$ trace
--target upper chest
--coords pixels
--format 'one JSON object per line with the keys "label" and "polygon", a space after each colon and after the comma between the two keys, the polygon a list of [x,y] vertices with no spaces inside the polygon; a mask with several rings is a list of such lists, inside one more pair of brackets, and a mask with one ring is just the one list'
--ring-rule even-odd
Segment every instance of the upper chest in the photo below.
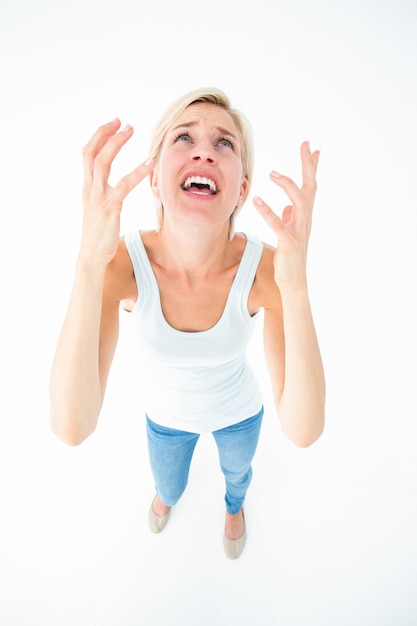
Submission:
{"label": "upper chest", "polygon": [[[238,245],[216,271],[187,275],[171,267],[169,263],[161,263],[156,250],[152,246],[152,239],[148,240],[146,236],[135,242],[136,254],[133,250],[135,277],[132,273],[128,297],[130,304],[124,308],[132,310],[141,290],[145,288],[149,296],[153,292],[153,301],[157,306],[155,315],[162,313],[166,322],[175,329],[187,332],[199,332],[213,328],[221,320],[226,309],[236,306],[253,316],[264,304],[263,289],[265,270],[265,249],[261,254],[248,244],[244,236],[237,240]],[[159,304],[161,310],[158,314]]]}
{"label": "upper chest", "polygon": [[233,266],[221,271],[193,280],[173,271],[167,270],[151,263],[158,289],[163,316],[170,326],[178,330],[190,332],[197,332],[206,330],[215,326],[222,316],[230,295],[239,264]]}

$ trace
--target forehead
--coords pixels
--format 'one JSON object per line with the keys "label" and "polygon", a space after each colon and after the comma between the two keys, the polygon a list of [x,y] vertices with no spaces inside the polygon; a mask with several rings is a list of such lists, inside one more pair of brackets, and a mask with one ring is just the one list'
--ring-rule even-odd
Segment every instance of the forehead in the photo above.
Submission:
{"label": "forehead", "polygon": [[197,124],[201,121],[204,121],[212,125],[238,137],[241,136],[232,117],[224,108],[218,105],[210,103],[193,103],[186,108],[175,120],[171,126],[174,128],[183,124]]}

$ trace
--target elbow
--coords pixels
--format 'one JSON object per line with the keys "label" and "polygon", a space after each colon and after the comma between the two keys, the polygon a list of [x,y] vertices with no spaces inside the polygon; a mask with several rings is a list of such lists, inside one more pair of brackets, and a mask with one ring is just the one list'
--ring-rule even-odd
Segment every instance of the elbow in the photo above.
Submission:
{"label": "elbow", "polygon": [[80,399],[64,393],[59,394],[53,389],[51,389],[49,398],[50,404],[49,422],[52,433],[69,446],[74,447],[81,445],[96,429],[101,406],[89,403],[86,407]]}
{"label": "elbow", "polygon": [[[285,411],[281,413],[280,421],[282,430],[286,437],[298,448],[307,448],[311,446],[320,438],[324,431],[325,419],[324,410],[319,410],[309,414],[304,413],[297,418],[293,413],[288,417],[285,417]],[[277,409],[278,416],[279,414]]]}
{"label": "elbow", "polygon": [[95,428],[85,429],[77,428],[74,424],[74,420],[69,416],[57,415],[51,412],[50,417],[50,427],[53,434],[70,447],[75,447],[79,446],[94,432]]}
{"label": "elbow", "polygon": [[60,440],[66,444],[71,447],[75,447],[80,446],[84,442],[87,437],[79,436],[72,433],[63,432],[56,430],[52,429],[52,431]]}
{"label": "elbow", "polygon": [[324,429],[325,417],[323,412],[318,414],[314,414],[309,421],[293,431],[292,433],[288,435],[293,443],[299,448],[306,448],[310,447],[320,438],[323,433]]}
{"label": "elbow", "polygon": [[301,448],[306,448],[310,447],[319,439],[322,434],[324,429],[322,428],[319,430],[303,433],[285,433],[288,437],[296,447]]}

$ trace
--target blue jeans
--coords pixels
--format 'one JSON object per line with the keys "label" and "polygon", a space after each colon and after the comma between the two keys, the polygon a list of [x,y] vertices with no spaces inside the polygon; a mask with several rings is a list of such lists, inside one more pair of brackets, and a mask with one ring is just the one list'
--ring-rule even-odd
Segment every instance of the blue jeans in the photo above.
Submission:
{"label": "blue jeans", "polygon": [[[195,447],[200,435],[184,431],[164,427],[155,423],[146,416],[149,456],[157,493],[161,501],[167,506],[174,506],[183,493],[187,485],[190,466]],[[252,476],[252,469],[251,464],[257,447],[264,410],[263,406],[258,414],[239,423],[213,432],[214,437],[218,450],[221,469],[225,477],[226,489],[225,499],[227,512],[231,514],[237,514],[242,507]]]}

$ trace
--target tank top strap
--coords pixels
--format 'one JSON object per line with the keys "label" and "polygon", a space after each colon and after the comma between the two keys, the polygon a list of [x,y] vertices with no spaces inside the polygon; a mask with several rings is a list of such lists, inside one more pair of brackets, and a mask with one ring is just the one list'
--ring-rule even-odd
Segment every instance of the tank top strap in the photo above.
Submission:
{"label": "tank top strap", "polygon": [[139,231],[131,231],[124,236],[125,243],[131,259],[140,298],[141,299],[150,295],[156,290],[156,281],[151,264],[148,257]]}
{"label": "tank top strap", "polygon": [[[242,309],[243,313],[247,315],[248,311],[247,305],[250,292],[254,282],[257,270],[263,250],[263,245],[259,239],[251,235],[244,233],[246,240],[246,245],[228,297],[228,303],[233,302]],[[136,281],[141,300],[152,295],[158,296],[157,300],[159,301],[159,292],[155,276],[139,231],[131,231],[125,235],[125,242],[132,261]]]}
{"label": "tank top strap", "polygon": [[248,298],[253,285],[263,250],[263,245],[261,241],[252,235],[244,233],[247,241],[238,270],[231,289],[237,293],[235,294],[240,294],[240,298],[236,298],[236,302],[239,302],[244,312],[248,315]]}

